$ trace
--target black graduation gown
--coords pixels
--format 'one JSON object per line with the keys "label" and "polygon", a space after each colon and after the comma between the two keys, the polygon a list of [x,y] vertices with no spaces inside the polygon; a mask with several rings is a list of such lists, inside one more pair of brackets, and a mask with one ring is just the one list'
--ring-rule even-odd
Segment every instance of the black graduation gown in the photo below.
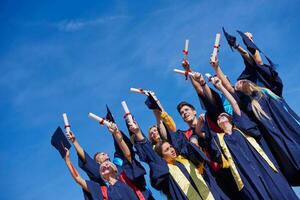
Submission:
{"label": "black graduation gown", "polygon": [[[260,155],[247,140],[237,129],[233,129],[231,136],[226,134],[224,136],[224,140],[231,154],[238,171],[244,184],[244,188],[240,191],[243,199],[277,199],[279,200],[284,199],[288,200],[293,199],[298,199],[298,198],[284,177],[280,172],[275,172]],[[247,124],[247,118],[234,114],[234,117],[237,127],[242,126],[241,124]],[[249,131],[244,133],[257,139],[261,137],[257,131]],[[220,145],[219,140],[215,133],[213,137],[219,142],[216,144]]]}
{"label": "black graduation gown", "polygon": [[[107,193],[109,200],[138,200],[137,196],[135,194],[132,190],[128,185],[121,182],[122,181],[118,181],[113,185],[109,185],[107,188]],[[89,191],[89,199],[92,200],[103,200],[102,192],[100,188],[100,184],[96,182],[92,181],[87,181],[86,180]]]}
{"label": "black graduation gown", "polygon": [[[169,169],[166,161],[159,157],[154,151],[150,142],[145,139],[144,141],[136,142],[136,146],[137,152],[140,157],[139,159],[149,164],[150,170],[150,175],[151,185],[156,189],[166,194],[169,199],[178,200],[187,200],[187,198],[169,172]],[[176,151],[180,147],[180,154],[186,157],[190,160],[196,165],[203,161],[208,161],[207,157],[199,150],[199,148],[187,141],[182,134],[175,134],[182,138],[173,139],[174,143],[176,139],[177,148],[175,147]],[[215,199],[229,199],[220,189],[217,185],[214,179],[209,170],[205,170],[203,177],[206,183],[213,195]],[[176,164],[191,183],[193,186],[193,183],[190,176],[184,167],[180,163],[176,163]]]}

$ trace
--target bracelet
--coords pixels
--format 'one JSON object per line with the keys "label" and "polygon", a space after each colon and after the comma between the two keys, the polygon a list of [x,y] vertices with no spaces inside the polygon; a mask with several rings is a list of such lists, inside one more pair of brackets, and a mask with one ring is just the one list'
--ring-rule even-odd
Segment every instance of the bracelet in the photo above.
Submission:
{"label": "bracelet", "polygon": [[202,87],[206,85],[206,82],[203,83],[205,84],[200,84],[201,87],[202,85]]}

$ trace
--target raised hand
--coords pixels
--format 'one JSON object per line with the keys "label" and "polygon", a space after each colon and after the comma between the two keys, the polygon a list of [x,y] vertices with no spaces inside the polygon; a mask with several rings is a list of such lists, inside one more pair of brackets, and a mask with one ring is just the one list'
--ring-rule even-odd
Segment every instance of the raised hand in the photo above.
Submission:
{"label": "raised hand", "polygon": [[70,153],[69,149],[65,147],[66,148],[64,148],[66,153],[65,156],[65,160],[69,160],[70,158]]}
{"label": "raised hand", "polygon": [[135,134],[139,133],[140,131],[140,129],[137,123],[136,122],[135,120],[133,123],[129,123],[128,126],[129,124],[129,130]]}
{"label": "raised hand", "polygon": [[214,57],[210,57],[210,61],[209,62],[214,69],[215,69],[219,67],[219,63],[217,57],[213,58]]}
{"label": "raised hand", "polygon": [[108,126],[108,130],[113,134],[119,131],[119,130],[116,124],[111,122],[110,121],[110,126]]}
{"label": "raised hand", "polygon": [[73,132],[71,131],[66,134],[67,139],[71,141],[73,144],[75,142],[76,138]]}
{"label": "raised hand", "polygon": [[192,78],[199,83],[200,83],[201,86],[205,85],[205,83],[206,83],[204,78],[202,74],[198,72],[194,72],[194,76]]}
{"label": "raised hand", "polygon": [[217,77],[213,77],[215,78],[211,79],[211,81],[215,87],[219,90],[221,90],[222,86],[222,81]]}

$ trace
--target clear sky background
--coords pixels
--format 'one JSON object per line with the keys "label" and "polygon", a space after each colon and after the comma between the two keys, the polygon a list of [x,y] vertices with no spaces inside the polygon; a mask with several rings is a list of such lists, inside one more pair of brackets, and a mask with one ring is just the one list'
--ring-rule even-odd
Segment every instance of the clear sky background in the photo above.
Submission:
{"label": "clear sky background", "polygon": [[[1,115],[0,166],[0,200],[31,200],[41,199],[72,200],[83,199],[81,189],[76,185],[59,155],[50,143],[51,136],[58,125],[63,126],[62,112],[67,112],[73,130],[82,146],[91,154],[97,151],[105,151],[113,155],[113,144],[111,136],[106,129],[87,117],[88,112],[93,112],[101,116],[105,115],[105,104],[109,105],[120,129],[125,130],[121,101],[126,100],[131,111],[145,131],[155,122],[152,112],[148,110],[144,104],[145,97],[128,92],[130,87],[139,87],[155,91],[165,108],[174,119],[178,128],[187,129],[176,110],[177,103],[183,100],[193,103],[200,114],[201,110],[197,97],[189,81],[185,81],[183,77],[172,72],[173,68],[179,68],[185,39],[190,39],[190,61],[193,68],[202,73],[213,72],[208,63],[216,33],[221,31],[222,26],[226,27],[227,31],[237,36],[236,29],[252,32],[256,43],[276,64],[284,83],[284,97],[296,113],[300,113],[300,82],[298,78],[300,73],[299,49],[300,21],[300,1],[255,0],[251,1],[192,1],[168,0],[162,1],[84,0],[42,0],[0,0],[0,11],[1,28],[0,35],[0,111]],[[222,36],[219,58],[224,72],[234,81],[243,69],[243,61],[236,52],[232,52]],[[72,162],[78,164],[73,147],[71,154]],[[155,195],[159,200],[164,198],[153,189]],[[300,195],[299,187],[296,191]]]}

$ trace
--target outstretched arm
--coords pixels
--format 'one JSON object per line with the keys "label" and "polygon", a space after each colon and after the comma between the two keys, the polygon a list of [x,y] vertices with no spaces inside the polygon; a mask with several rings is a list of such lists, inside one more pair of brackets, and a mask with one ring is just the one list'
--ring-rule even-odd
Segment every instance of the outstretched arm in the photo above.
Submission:
{"label": "outstretched arm", "polygon": [[77,150],[77,153],[81,160],[85,163],[86,161],[85,154],[83,149],[78,142],[73,132],[72,133],[71,131],[66,134],[66,135],[69,141],[70,140],[73,144],[74,145],[76,152]]}
{"label": "outstretched arm", "polygon": [[123,153],[123,154],[128,161],[131,162],[132,160],[131,152],[125,141],[124,142],[122,134],[118,128],[115,123],[111,123],[109,127],[108,126],[108,130],[113,134],[113,136],[117,142],[118,146],[119,146]]}
{"label": "outstretched arm", "polygon": [[217,59],[213,60],[211,57],[210,62],[210,63],[215,71],[217,75],[217,76],[221,81],[226,90],[230,92],[231,93],[235,93],[235,91],[231,84],[221,69],[221,67],[220,67]]}
{"label": "outstretched arm", "polygon": [[73,165],[69,157],[70,153],[68,149],[66,148],[65,147],[66,153],[66,155],[64,159],[67,166],[71,174],[74,179],[85,191],[89,192],[87,184],[85,180],[81,177],[76,169]]}
{"label": "outstretched arm", "polygon": [[214,77],[212,80],[212,82],[216,88],[222,92],[225,96],[231,105],[233,109],[233,110],[236,114],[240,116],[241,114],[240,108],[239,108],[238,104],[234,98],[226,89],[222,84],[221,80],[217,77]]}

